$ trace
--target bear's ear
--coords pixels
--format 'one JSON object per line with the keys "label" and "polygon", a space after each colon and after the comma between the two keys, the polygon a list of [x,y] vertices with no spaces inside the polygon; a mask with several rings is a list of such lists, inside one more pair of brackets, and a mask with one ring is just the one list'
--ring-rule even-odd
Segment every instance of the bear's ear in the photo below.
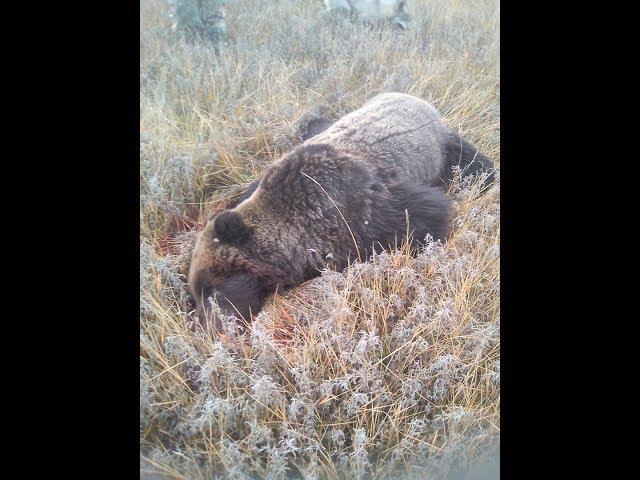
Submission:
{"label": "bear's ear", "polygon": [[224,243],[235,243],[239,244],[245,242],[249,237],[251,232],[241,217],[237,212],[230,210],[226,210],[222,212],[215,218],[213,227],[218,239]]}

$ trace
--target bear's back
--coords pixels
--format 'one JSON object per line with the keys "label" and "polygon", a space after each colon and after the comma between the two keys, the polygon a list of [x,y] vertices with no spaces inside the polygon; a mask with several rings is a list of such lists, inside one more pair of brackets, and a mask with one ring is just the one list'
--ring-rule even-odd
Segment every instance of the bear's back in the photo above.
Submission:
{"label": "bear's back", "polygon": [[305,142],[307,144],[327,144],[338,150],[351,155],[368,164],[375,170],[394,174],[390,176],[396,180],[436,182],[439,177],[445,162],[443,147],[449,138],[450,132],[433,106],[421,99],[403,93],[383,93],[373,98],[359,109],[352,112],[340,119],[325,131]]}

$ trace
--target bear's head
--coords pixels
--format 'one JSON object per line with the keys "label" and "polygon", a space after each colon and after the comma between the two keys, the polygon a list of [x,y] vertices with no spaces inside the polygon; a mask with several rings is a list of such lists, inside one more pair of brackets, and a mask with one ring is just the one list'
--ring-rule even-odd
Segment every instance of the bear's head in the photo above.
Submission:
{"label": "bear's head", "polygon": [[[345,267],[349,258],[356,258],[354,247],[355,239],[336,205],[343,205],[344,213],[356,229],[358,216],[366,214],[368,197],[361,193],[370,182],[368,172],[358,164],[353,165],[339,155],[328,145],[303,144],[267,167],[254,191],[239,203],[212,216],[196,241],[189,273],[189,287],[196,304],[197,314],[202,325],[213,325],[219,331],[222,327],[220,319],[215,317],[211,299],[215,301],[225,315],[232,315],[249,322],[273,292],[286,290],[318,275],[329,263],[340,269]],[[359,239],[366,238],[355,231]]]}
{"label": "bear's head", "polygon": [[223,211],[209,219],[205,228],[198,236],[192,257],[188,281],[189,289],[196,303],[196,312],[201,325],[213,325],[219,332],[222,328],[221,319],[216,316],[211,302],[215,300],[224,316],[234,316],[245,322],[249,322],[252,315],[258,312],[266,299],[277,287],[270,274],[271,266],[255,255],[255,226],[249,225],[238,211],[232,209]]}

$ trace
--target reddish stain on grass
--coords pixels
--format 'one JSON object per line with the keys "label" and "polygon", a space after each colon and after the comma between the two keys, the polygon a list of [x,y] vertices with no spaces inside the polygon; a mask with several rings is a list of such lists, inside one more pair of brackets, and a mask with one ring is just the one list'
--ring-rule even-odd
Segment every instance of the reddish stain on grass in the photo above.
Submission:
{"label": "reddish stain on grass", "polygon": [[[275,295],[272,301],[271,310],[274,320],[273,338],[276,343],[283,346],[289,344],[293,341],[295,328],[300,324],[296,314],[304,313],[300,310],[312,309],[313,299],[305,292],[303,288],[298,287],[289,292],[288,299],[280,295]],[[310,316],[309,312],[306,312],[306,317]]]}
{"label": "reddish stain on grass", "polygon": [[170,224],[169,233],[160,237],[156,244],[156,249],[157,253],[163,256],[170,255],[177,255],[179,254],[184,241],[179,238],[176,238],[179,233],[202,230],[205,224],[198,219],[198,213],[195,209],[191,209],[183,214],[173,215]]}

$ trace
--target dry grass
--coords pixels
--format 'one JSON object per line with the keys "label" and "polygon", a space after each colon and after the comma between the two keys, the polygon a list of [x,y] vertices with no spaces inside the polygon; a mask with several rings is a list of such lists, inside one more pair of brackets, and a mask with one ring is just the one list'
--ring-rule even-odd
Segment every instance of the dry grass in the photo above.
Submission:
{"label": "dry grass", "polygon": [[184,284],[190,241],[200,218],[221,189],[255,178],[263,167],[296,144],[296,124],[308,110],[322,107],[335,118],[355,109],[376,93],[393,88],[430,100],[453,126],[499,164],[499,8],[497,2],[409,1],[412,22],[407,33],[368,27],[346,18],[325,15],[320,0],[264,0],[259,7],[247,0],[228,2],[227,21],[233,38],[216,53],[208,44],[187,42],[169,34],[165,3],[159,0],[141,1],[141,437],[141,473],[164,478],[374,478],[443,477],[493,449],[499,434],[499,182],[481,197],[474,187],[455,188],[455,233],[445,246],[432,244],[416,258],[408,255],[404,246],[340,273],[331,272],[269,302],[246,337],[195,336],[187,328],[189,301]]}

